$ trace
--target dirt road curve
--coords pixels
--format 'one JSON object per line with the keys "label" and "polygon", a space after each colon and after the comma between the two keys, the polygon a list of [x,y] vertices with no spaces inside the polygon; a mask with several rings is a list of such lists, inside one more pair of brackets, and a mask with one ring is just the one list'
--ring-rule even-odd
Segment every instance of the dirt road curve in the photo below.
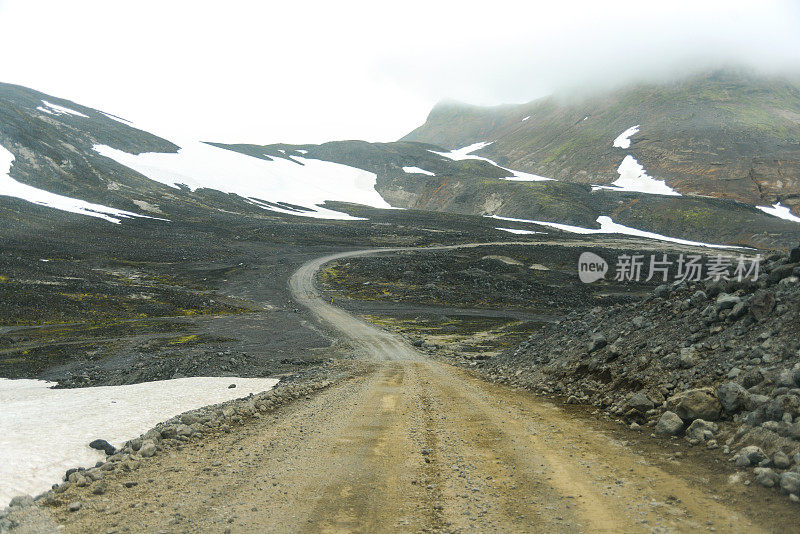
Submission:
{"label": "dirt road curve", "polygon": [[370,360],[369,371],[236,430],[161,454],[142,464],[136,475],[143,482],[134,487],[112,491],[76,513],[59,512],[68,532],[206,532],[644,532],[687,531],[768,532],[714,494],[716,489],[662,469],[595,425],[569,418],[562,409],[525,393],[488,383],[461,370],[427,359],[398,337],[378,329],[321,300],[313,286],[314,273],[323,263],[346,255],[323,257],[303,266],[290,281],[297,300],[351,339]]}

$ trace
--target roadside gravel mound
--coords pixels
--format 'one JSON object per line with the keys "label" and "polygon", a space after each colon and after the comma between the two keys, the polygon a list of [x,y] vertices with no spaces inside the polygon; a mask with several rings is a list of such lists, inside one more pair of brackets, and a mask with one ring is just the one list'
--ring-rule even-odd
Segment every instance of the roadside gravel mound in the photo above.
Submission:
{"label": "roadside gravel mound", "polygon": [[559,322],[545,325],[521,344],[486,362],[481,369],[493,379],[565,398],[568,403],[592,404],[634,428],[649,428],[654,435],[681,436],[694,445],[720,450],[740,467],[754,467],[755,480],[765,487],[775,487],[800,502],[800,246],[788,255],[773,255],[765,259],[757,281],[727,281],[683,282],[659,287],[643,301],[572,313]]}

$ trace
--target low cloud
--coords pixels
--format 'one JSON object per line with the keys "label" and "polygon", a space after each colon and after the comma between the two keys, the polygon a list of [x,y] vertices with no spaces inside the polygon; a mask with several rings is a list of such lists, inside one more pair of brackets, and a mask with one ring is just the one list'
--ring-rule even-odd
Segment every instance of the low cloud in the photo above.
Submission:
{"label": "low cloud", "polygon": [[625,1],[611,2],[425,2],[414,0],[401,3],[353,2],[259,3],[240,1],[109,2],[97,0],[0,0],[0,45],[7,53],[0,68],[0,80],[23,84],[133,119],[143,127],[228,142],[312,142],[351,138],[394,140],[422,122],[433,104],[445,97],[484,105],[527,101],[556,91],[605,89],[635,80],[663,79],[721,65],[742,65],[770,72],[795,72],[800,64],[800,5],[794,2],[684,1],[658,2]]}

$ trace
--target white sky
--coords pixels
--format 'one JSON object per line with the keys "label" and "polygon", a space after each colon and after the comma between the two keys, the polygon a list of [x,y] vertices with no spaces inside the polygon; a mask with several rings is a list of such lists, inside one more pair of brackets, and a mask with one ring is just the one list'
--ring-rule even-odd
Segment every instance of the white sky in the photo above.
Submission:
{"label": "white sky", "polygon": [[800,2],[713,0],[543,2],[495,0],[491,2],[449,1],[357,2],[347,1],[265,2],[182,0],[0,0],[0,81],[18,83],[132,119],[141,127],[209,140],[232,142],[317,142],[336,139],[394,140],[423,122],[432,104],[447,97],[480,104],[528,101],[564,87],[609,86],[637,77],[654,77],[696,67],[736,61],[769,69],[800,67]]}

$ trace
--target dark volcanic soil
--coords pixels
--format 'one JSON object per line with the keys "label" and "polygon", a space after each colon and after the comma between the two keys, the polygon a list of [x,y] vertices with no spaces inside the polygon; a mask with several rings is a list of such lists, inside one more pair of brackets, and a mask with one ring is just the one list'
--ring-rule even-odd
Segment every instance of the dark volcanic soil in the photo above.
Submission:
{"label": "dark volcanic soil", "polygon": [[303,262],[331,251],[380,246],[416,246],[506,238],[490,221],[477,217],[339,206],[370,221],[324,221],[269,213],[256,217],[218,211],[185,221],[128,220],[119,225],[12,202],[21,215],[10,219],[0,243],[0,377],[52,379],[67,387],[122,384],[184,376],[230,375],[247,376],[280,376],[314,365],[338,353],[330,336],[311,323],[292,301],[287,289],[287,277]]}

